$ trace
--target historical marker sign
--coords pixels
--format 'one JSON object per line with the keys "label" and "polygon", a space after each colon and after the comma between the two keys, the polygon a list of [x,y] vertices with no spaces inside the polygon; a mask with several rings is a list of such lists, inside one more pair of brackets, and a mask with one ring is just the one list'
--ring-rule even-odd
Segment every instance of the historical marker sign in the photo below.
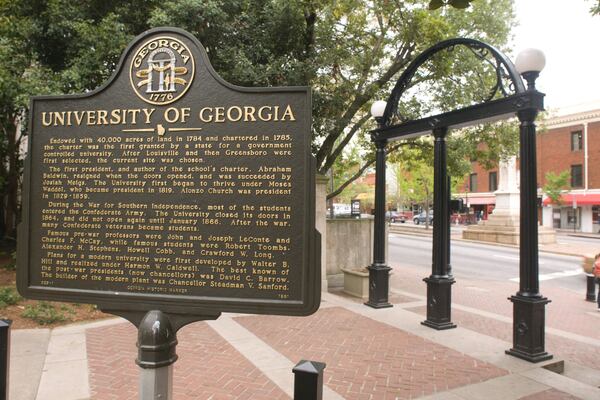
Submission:
{"label": "historical marker sign", "polygon": [[34,97],[31,104],[29,152],[25,177],[24,216],[20,230],[18,288],[28,298],[96,303],[108,308],[139,310],[157,309],[182,313],[221,311],[306,315],[318,309],[320,289],[318,236],[314,227],[314,168],[310,150],[311,101],[309,87],[244,89],[225,82],[215,73],[201,44],[187,32],[171,28],[156,28],[135,39],[126,50],[114,75],[104,87],[83,96]]}

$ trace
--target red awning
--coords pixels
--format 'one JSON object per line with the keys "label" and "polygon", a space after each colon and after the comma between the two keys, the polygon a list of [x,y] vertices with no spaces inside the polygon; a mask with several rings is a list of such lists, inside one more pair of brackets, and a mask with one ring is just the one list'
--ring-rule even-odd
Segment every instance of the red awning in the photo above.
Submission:
{"label": "red awning", "polygon": [[464,198],[463,198],[466,204],[467,203],[470,205],[480,205],[495,204],[495,196],[490,196],[486,197],[482,196],[473,196],[469,195],[468,197]]}
{"label": "red awning", "polygon": [[[561,197],[563,207],[564,206],[570,206],[573,204],[573,200],[575,200],[578,206],[581,205],[600,205],[600,194],[563,194]],[[543,202],[544,205],[550,205],[551,199],[546,197]]]}

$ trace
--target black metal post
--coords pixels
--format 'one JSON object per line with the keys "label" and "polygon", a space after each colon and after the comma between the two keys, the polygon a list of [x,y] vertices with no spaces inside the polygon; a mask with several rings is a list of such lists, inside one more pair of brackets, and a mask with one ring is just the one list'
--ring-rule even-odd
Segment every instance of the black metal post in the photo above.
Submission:
{"label": "black metal post", "polygon": [[9,376],[10,354],[10,331],[12,320],[2,319],[0,321],[0,400],[7,400],[9,393]]}
{"label": "black metal post", "polygon": [[447,228],[448,233],[447,234],[447,274],[452,277],[451,253],[451,217],[452,211],[450,206],[451,202],[451,177],[447,175],[447,195],[448,213],[447,217],[448,221]]}
{"label": "black metal post", "polygon": [[446,135],[449,130],[445,127],[434,129],[433,133],[435,138],[434,151],[434,201],[432,274],[423,280],[427,283],[427,319],[422,324],[438,330],[451,329],[457,326],[451,322],[451,286],[455,281],[448,271],[449,261],[450,232],[449,227],[449,187],[447,175],[447,158]]}
{"label": "black metal post", "polygon": [[292,370],[294,374],[294,400],[322,400],[323,396],[323,376],[326,365],[325,363],[303,360],[301,360]]}
{"label": "black metal post", "polygon": [[596,300],[595,287],[596,279],[594,275],[590,274],[586,274],[587,287],[586,296],[586,300],[591,302],[595,302]]}
{"label": "black metal post", "polygon": [[[552,355],[545,351],[545,305],[551,301],[541,295],[539,291],[538,227],[537,210],[536,135],[535,119],[539,110],[534,107],[517,112],[520,122],[520,266],[520,282],[519,291],[509,299],[513,302],[513,347],[506,353],[531,362],[538,362],[551,359]],[[531,83],[528,90],[533,90]]]}
{"label": "black metal post", "polygon": [[157,399],[172,400],[172,388],[173,372],[172,365],[177,359],[176,348],[177,342],[176,331],[173,327],[169,318],[164,312],[154,310],[146,313],[138,327],[138,357],[135,362],[141,367],[140,376],[139,399]]}
{"label": "black metal post", "polygon": [[[387,266],[385,257],[386,223],[385,225],[386,191],[386,153],[385,149],[387,142],[386,140],[375,141],[376,149],[376,171],[375,194],[374,239],[373,261],[372,265],[368,266],[369,274],[369,300],[364,304],[374,308],[383,308],[392,307],[388,300],[389,288],[389,272],[391,268]],[[382,126],[382,120],[378,118],[378,123]]]}

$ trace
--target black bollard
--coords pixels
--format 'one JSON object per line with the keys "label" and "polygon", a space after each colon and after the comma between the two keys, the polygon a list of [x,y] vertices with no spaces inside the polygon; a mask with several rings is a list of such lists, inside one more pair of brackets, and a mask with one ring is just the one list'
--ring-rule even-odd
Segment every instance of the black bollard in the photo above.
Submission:
{"label": "black bollard", "polygon": [[595,286],[596,279],[594,275],[588,274],[586,274],[587,281],[587,285],[586,300],[592,302],[596,301]]}
{"label": "black bollard", "polygon": [[0,322],[0,400],[7,400],[8,398],[10,352],[10,329],[12,322],[11,320],[1,319]]}
{"label": "black bollard", "polygon": [[326,364],[318,362],[303,360],[301,360],[292,370],[295,375],[294,384],[294,400],[322,400],[323,396],[323,374]]}

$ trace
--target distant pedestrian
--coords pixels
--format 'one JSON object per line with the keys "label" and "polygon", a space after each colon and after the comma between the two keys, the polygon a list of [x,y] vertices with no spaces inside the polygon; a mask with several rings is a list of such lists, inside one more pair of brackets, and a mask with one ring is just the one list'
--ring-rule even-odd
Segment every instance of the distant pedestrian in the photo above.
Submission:
{"label": "distant pedestrian", "polygon": [[598,290],[597,300],[598,304],[598,311],[600,311],[600,253],[599,253],[595,255],[594,259],[594,263],[592,269],[592,273],[594,276],[596,281],[599,285]]}

